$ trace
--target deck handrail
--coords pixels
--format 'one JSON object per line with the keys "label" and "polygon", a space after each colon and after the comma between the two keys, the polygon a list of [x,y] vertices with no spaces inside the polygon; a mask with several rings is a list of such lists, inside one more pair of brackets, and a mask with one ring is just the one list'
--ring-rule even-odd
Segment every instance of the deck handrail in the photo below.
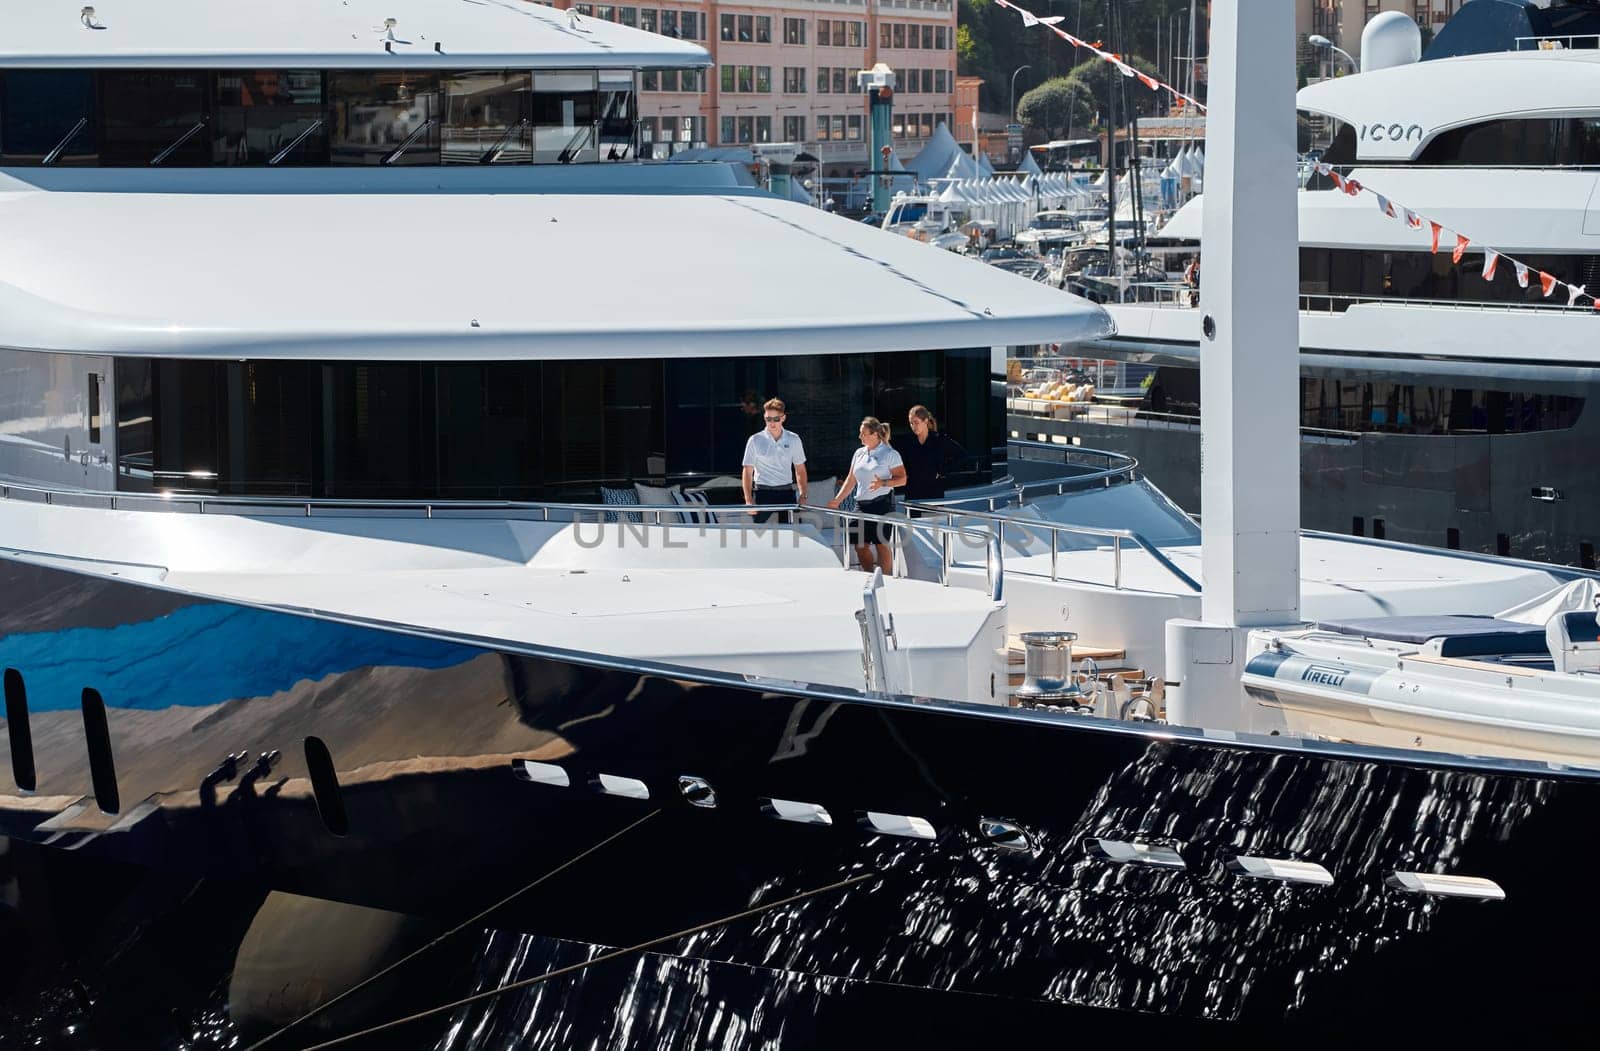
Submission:
{"label": "deck handrail", "polygon": [[1007,527],[1050,532],[1050,577],[1051,582],[1059,582],[1059,539],[1062,534],[1112,540],[1113,549],[1113,590],[1122,591],[1122,550],[1124,543],[1131,543],[1143,550],[1171,575],[1194,593],[1202,592],[1202,586],[1179,567],[1153,543],[1141,534],[1133,530],[1075,525],[1003,515],[990,511],[955,510],[939,505],[908,501],[904,505],[910,510],[943,518],[951,525],[956,518],[975,518],[994,524],[996,537],[1003,550]]}
{"label": "deck handrail", "polygon": [[[875,522],[893,527],[891,543],[898,554],[904,552],[901,528],[932,533],[941,552],[939,583],[949,587],[953,536],[984,545],[986,578],[991,596],[997,600],[1004,592],[1003,546],[992,530],[929,519],[877,515],[816,505],[788,504],[762,505],[623,505],[521,501],[423,501],[239,496],[171,493],[111,493],[87,490],[57,489],[12,482],[0,482],[0,498],[51,505],[154,512],[247,515],[251,509],[285,509],[307,518],[366,510],[381,518],[395,518],[482,517],[487,513],[527,520],[575,525],[585,523],[633,525],[751,528],[757,530],[805,528],[807,514],[833,520],[842,566],[849,568],[847,542],[852,524]],[[793,522],[752,522],[761,513],[795,514]],[[903,569],[903,556],[896,564]]]}

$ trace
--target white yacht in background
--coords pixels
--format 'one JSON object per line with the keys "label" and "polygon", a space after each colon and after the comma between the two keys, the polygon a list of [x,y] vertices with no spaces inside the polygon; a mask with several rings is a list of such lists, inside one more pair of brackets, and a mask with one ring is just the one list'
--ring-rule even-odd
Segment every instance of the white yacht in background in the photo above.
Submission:
{"label": "white yacht in background", "polygon": [[[1593,567],[1600,542],[1600,492],[1591,484],[1592,450],[1600,439],[1600,362],[1594,354],[1600,319],[1586,299],[1569,309],[1564,289],[1545,299],[1536,278],[1524,289],[1504,260],[1491,282],[1482,278],[1485,244],[1576,285],[1600,290],[1600,7],[1586,2],[1541,8],[1498,0],[1464,5],[1418,62],[1416,26],[1404,17],[1373,24],[1362,50],[1366,71],[1307,86],[1299,92],[1299,110],[1330,128],[1333,142],[1322,159],[1345,176],[1474,239],[1459,267],[1451,264],[1452,240],[1434,255],[1429,231],[1383,215],[1371,194],[1347,197],[1325,177],[1314,178],[1300,198],[1303,521],[1310,528]],[[1119,333],[1067,353],[1143,363],[1147,380],[1142,401],[1046,420],[1019,407],[1012,413],[1012,432],[1071,440],[1132,455],[1183,507],[1199,511],[1198,359],[1203,311],[1188,287],[1136,290],[1145,302],[1108,305]],[[1183,234],[1197,252],[1200,196],[1161,233]]]}
{"label": "white yacht in background", "polygon": [[[1346,1009],[1345,981],[1361,976],[1371,1017],[1428,1017],[1457,1007],[1458,976],[1409,962],[1454,947],[1475,972],[1518,953],[1539,960],[1598,930],[1553,892],[1576,853],[1569,834],[1600,806],[1600,768],[1556,766],[1547,737],[1368,739],[1331,724],[1291,725],[1193,625],[1209,560],[1192,523],[1120,457],[1005,440],[1002,368],[1013,347],[1110,340],[1106,311],[1053,289],[736,184],[726,165],[636,163],[630,114],[640,69],[707,64],[698,47],[518,0],[279,0],[239,11],[207,0],[87,7],[51,0],[0,11],[0,665],[5,695],[0,832],[60,849],[455,921],[520,886],[501,923],[542,935],[682,955],[862,986],[935,991],[982,1026],[1002,995],[1106,1012],[1121,1033],[1156,1012],[1177,1023],[1271,1022]],[[1583,573],[1506,560],[1293,534],[1292,527],[1252,550],[1301,598],[1274,632],[1291,646],[1305,619],[1486,615],[1561,603]],[[849,542],[863,515],[820,506],[849,465],[863,416],[897,423],[921,403],[970,455],[948,466],[949,499],[893,520],[894,574],[850,572]],[[770,396],[805,443],[812,493],[793,523],[758,523],[728,495]],[[1573,1009],[1529,968],[1542,1019]],[[1241,49],[1288,78],[1288,17],[1281,48]],[[1225,713],[1183,726],[1172,701]],[[1504,899],[1494,914],[1456,909],[1458,898]],[[1584,672],[1553,653],[1551,676]]]}

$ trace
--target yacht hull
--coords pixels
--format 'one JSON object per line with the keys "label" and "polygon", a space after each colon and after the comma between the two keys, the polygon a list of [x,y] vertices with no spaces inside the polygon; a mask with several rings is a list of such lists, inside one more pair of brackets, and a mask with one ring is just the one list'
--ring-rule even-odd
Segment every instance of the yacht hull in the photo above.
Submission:
{"label": "yacht hull", "polygon": [[[26,695],[27,733],[18,736],[19,697],[9,698],[0,766],[0,833],[117,860],[259,882],[277,889],[403,912],[458,918],[519,890],[493,917],[495,927],[611,945],[633,945],[710,922],[704,934],[666,941],[654,951],[779,971],[975,995],[973,1012],[999,1010],[988,996],[1224,1022],[1348,1027],[1351,998],[1395,1027],[1464,1032],[1535,1013],[1547,1027],[1587,1019],[1588,973],[1557,961],[1564,947],[1600,935],[1600,917],[1567,907],[1592,881],[1600,850],[1587,830],[1600,803],[1600,778],[1579,771],[1217,735],[1040,713],[862,696],[781,682],[740,681],[505,648],[216,602],[119,580],[8,559],[1,562],[0,664],[19,673]],[[1388,885],[1393,871],[1447,872],[1495,880],[1506,900],[1485,903],[1410,895]],[[1227,867],[1236,854],[1318,862],[1334,876],[1331,887],[1244,878]],[[323,741],[337,771],[344,835],[324,827],[332,807],[311,788],[305,739]],[[103,699],[113,772],[92,772],[82,689]],[[862,825],[866,812],[926,821],[933,839],[884,835]],[[1171,848],[1184,866],[1112,862],[1118,842]],[[830,824],[778,819],[772,799],[826,807]],[[567,787],[517,777],[516,759],[559,766]],[[715,807],[694,806],[678,788],[686,774],[713,788]],[[726,924],[712,921],[808,893],[804,900]],[[18,753],[31,750],[34,790],[17,787]],[[1493,972],[1496,997],[1461,997]],[[282,752],[270,770],[255,757]]]}

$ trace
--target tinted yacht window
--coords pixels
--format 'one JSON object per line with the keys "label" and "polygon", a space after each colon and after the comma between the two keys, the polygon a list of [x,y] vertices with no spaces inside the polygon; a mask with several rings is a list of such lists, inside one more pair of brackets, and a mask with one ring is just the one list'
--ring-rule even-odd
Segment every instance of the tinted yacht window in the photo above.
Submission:
{"label": "tinted yacht window", "polygon": [[446,74],[442,82],[444,121],[442,163],[526,163],[532,158],[532,76],[526,72],[480,71]]}
{"label": "tinted yacht window", "polygon": [[261,165],[318,165],[327,163],[327,126],[321,73],[313,71],[255,71],[226,71],[216,74],[214,100],[213,163],[224,166]]}
{"label": "tinted yacht window", "polygon": [[437,73],[362,72],[329,74],[328,91],[332,100],[331,161],[336,165],[427,165],[440,163],[440,85]]}
{"label": "tinted yacht window", "polygon": [[47,161],[58,166],[98,164],[93,75],[86,71],[13,71],[0,75],[0,165],[36,165]]}
{"label": "tinted yacht window", "polygon": [[539,163],[591,162],[597,159],[596,116],[598,81],[594,71],[534,71],[533,79],[534,160]]}
{"label": "tinted yacht window", "polygon": [[207,166],[211,160],[211,136],[206,133],[209,122],[208,75],[200,71],[151,71],[129,70],[100,72],[101,124],[101,165],[119,167],[182,167]]}

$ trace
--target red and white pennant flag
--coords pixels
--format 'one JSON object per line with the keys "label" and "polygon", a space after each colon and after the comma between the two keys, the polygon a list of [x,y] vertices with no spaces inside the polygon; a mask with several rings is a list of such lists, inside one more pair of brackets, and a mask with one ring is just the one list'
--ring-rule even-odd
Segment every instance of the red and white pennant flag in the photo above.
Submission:
{"label": "red and white pennant flag", "polygon": [[1525,289],[1529,287],[1530,279],[1529,269],[1524,263],[1514,261],[1515,274],[1519,287]]}
{"label": "red and white pennant flag", "polygon": [[1549,298],[1553,293],[1558,282],[1557,277],[1542,271],[1538,274],[1542,292],[1544,298]]}
{"label": "red and white pennant flag", "polygon": [[1482,273],[1484,281],[1493,281],[1500,257],[1500,253],[1490,248],[1485,250],[1485,256]]}
{"label": "red and white pennant flag", "polygon": [[1453,264],[1459,264],[1461,261],[1467,248],[1471,242],[1466,236],[1458,233],[1456,236],[1456,246],[1452,254],[1452,260]]}

